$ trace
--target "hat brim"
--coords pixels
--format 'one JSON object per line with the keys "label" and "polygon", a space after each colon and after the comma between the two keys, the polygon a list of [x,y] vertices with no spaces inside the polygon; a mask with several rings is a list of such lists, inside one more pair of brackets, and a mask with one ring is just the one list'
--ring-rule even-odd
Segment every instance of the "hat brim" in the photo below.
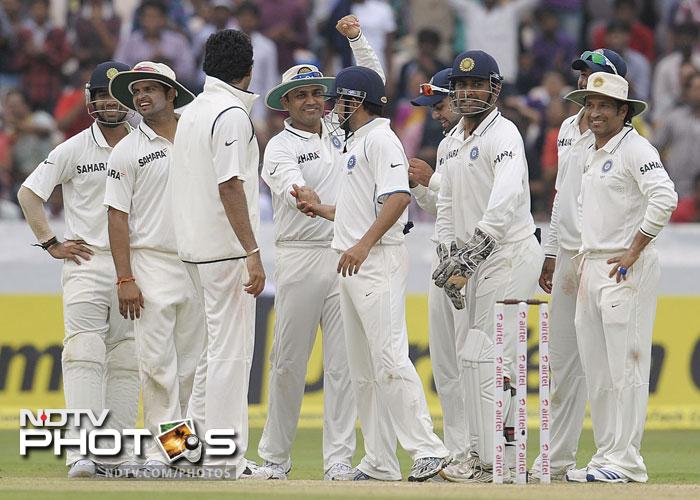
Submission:
{"label": "hat brim", "polygon": [[319,85],[325,88],[324,94],[327,94],[329,89],[334,88],[335,77],[322,77],[318,78],[303,78],[279,84],[270,90],[266,96],[265,104],[269,108],[278,111],[285,111],[285,109],[282,105],[280,99],[289,92],[296,88],[307,86]]}
{"label": "hat brim", "polygon": [[582,106],[584,106],[586,97],[593,95],[608,97],[617,101],[623,102],[631,106],[633,112],[632,116],[636,116],[644,113],[647,109],[647,103],[643,101],[631,99],[622,99],[602,92],[584,89],[582,90],[576,90],[571,92],[564,97],[566,99]]}
{"label": "hat brim", "polygon": [[132,110],[137,111],[133,103],[133,96],[129,89],[130,85],[135,82],[145,80],[153,80],[162,82],[166,85],[176,89],[177,93],[174,103],[174,108],[179,108],[188,104],[193,101],[195,97],[193,93],[176,81],[164,75],[152,72],[136,71],[127,71],[119,73],[112,78],[109,85],[109,91],[112,96],[123,105]]}
{"label": "hat brim", "polygon": [[449,97],[446,95],[437,95],[429,96],[421,95],[416,98],[410,101],[411,104],[415,106],[424,106],[431,107],[438,104],[444,100],[444,98]]}

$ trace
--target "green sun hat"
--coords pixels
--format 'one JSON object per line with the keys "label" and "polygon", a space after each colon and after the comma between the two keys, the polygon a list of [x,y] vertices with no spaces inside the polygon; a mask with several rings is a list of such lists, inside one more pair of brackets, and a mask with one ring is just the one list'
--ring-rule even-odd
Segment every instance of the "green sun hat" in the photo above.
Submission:
{"label": "green sun hat", "polygon": [[173,70],[165,64],[148,61],[144,61],[136,64],[131,70],[117,73],[110,81],[109,88],[110,94],[118,101],[129,109],[136,111],[133,101],[132,85],[139,81],[158,81],[176,90],[176,97],[174,103],[176,109],[186,105],[193,101],[195,96],[181,84],[176,81],[176,76]]}
{"label": "green sun hat", "polygon": [[282,82],[270,90],[266,97],[266,105],[271,109],[279,111],[286,111],[281,103],[280,99],[293,89],[304,86],[319,85],[323,86],[326,91],[333,86],[335,77],[324,77],[316,66],[308,64],[294,66],[286,71],[283,75]]}

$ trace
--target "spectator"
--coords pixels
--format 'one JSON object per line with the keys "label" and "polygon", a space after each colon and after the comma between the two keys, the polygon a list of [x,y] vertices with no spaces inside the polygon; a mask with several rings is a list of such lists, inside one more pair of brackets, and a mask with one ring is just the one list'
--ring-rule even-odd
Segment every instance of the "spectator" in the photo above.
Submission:
{"label": "spectator", "polygon": [[57,103],[53,115],[58,128],[63,134],[63,140],[67,139],[87,128],[92,124],[93,120],[87,112],[85,93],[85,85],[89,80],[94,67],[92,64],[83,64],[74,74],[71,79],[71,84],[64,90]]}
{"label": "spectator", "polygon": [[454,59],[453,51],[450,43],[455,37],[456,19],[451,9],[445,7],[445,0],[407,0],[409,7],[410,15],[410,21],[414,31],[418,32],[423,29],[427,29],[438,30],[441,36],[443,42],[437,56],[438,58],[449,62]]}
{"label": "spectator", "polygon": [[496,54],[499,63],[499,67],[506,83],[513,85],[517,79],[518,67],[519,41],[518,36],[521,19],[526,12],[539,4],[539,0],[516,0],[501,2],[494,0],[449,0],[451,4],[464,24],[466,32],[465,41],[465,49],[479,49],[491,54]]}
{"label": "spectator", "polygon": [[173,69],[177,75],[179,81],[184,82],[187,87],[193,87],[196,80],[193,52],[190,43],[184,35],[168,28],[167,8],[165,4],[158,0],[144,0],[139,8],[138,18],[141,28],[133,33],[119,45],[114,59],[132,66],[141,61],[150,61],[164,63]]}
{"label": "spectator", "polygon": [[622,56],[627,65],[627,73],[626,78],[630,84],[629,88],[630,96],[635,99],[647,101],[650,93],[651,77],[651,70],[650,63],[642,54],[631,48],[630,44],[631,38],[631,34],[630,25],[624,21],[614,20],[608,23],[606,31],[605,46],[606,47],[616,52]]}
{"label": "spectator", "polygon": [[697,174],[694,179],[693,184],[694,188],[692,194],[689,195],[680,199],[677,208],[671,216],[671,222],[684,223],[700,222],[700,174]]}
{"label": "spectator", "polygon": [[307,21],[310,14],[306,0],[258,0],[257,4],[260,9],[260,31],[276,44],[278,59],[278,73],[282,73],[292,66],[298,64],[295,52],[302,49],[306,50],[309,46],[309,37]]}
{"label": "spectator", "polygon": [[554,13],[557,17],[562,30],[570,36],[578,40],[581,34],[584,13],[583,12],[584,0],[544,0],[543,5],[547,11]]}
{"label": "spectator", "polygon": [[[398,101],[396,105],[396,110],[393,119],[392,127],[395,131],[401,142],[408,158],[416,157],[418,154],[423,142],[423,133],[426,127],[427,123],[432,121],[429,108],[422,106],[414,106],[410,104],[410,99],[417,97],[420,85],[429,79],[428,75],[419,68],[416,67],[406,75],[408,79],[407,86],[410,91],[407,97]],[[421,158],[430,163],[434,163],[434,157],[429,159]]]}
{"label": "spectator", "polygon": [[697,48],[698,40],[698,25],[691,23],[678,26],[673,29],[674,50],[658,62],[654,71],[652,94],[653,112],[654,123],[659,123],[676,105],[681,95],[682,89],[682,73],[694,68],[694,71],[700,71],[700,53]]}
{"label": "spectator", "polygon": [[399,99],[415,94],[417,88],[408,88],[408,75],[413,73],[418,70],[427,75],[432,75],[447,67],[447,64],[442,61],[437,57],[442,41],[439,33],[431,29],[423,29],[417,33],[417,53],[413,58],[402,66],[399,75],[396,92],[394,98]]}
{"label": "spectator", "polygon": [[110,60],[115,52],[119,39],[121,21],[114,12],[110,2],[103,0],[85,0],[82,5],[75,21],[75,33],[76,39],[75,54],[79,61],[92,67],[103,61]]}
{"label": "spectator", "polygon": [[[207,40],[212,34],[224,29],[236,29],[237,25],[233,16],[234,12],[234,5],[233,0],[212,0],[207,11],[206,16],[208,22],[193,36],[193,51],[197,67],[196,90],[201,90],[204,84],[205,76],[203,69],[204,48]],[[257,53],[256,55],[256,65],[257,63]]]}
{"label": "spectator", "polygon": [[19,0],[3,0],[0,4],[0,88],[10,88],[19,86],[20,81],[20,77],[14,55],[18,45],[18,35],[22,24],[21,7]]}
{"label": "spectator", "polygon": [[539,28],[539,32],[532,45],[531,51],[534,56],[535,77],[540,80],[545,72],[552,70],[565,74],[569,73],[571,61],[575,59],[577,54],[575,41],[571,36],[560,29],[559,20],[554,11],[544,8],[539,8],[535,15]]}
{"label": "spectator", "polygon": [[[638,20],[639,7],[636,0],[615,0],[614,5],[613,20],[624,22],[630,26],[630,48],[640,53],[652,64],[655,60],[655,45],[654,32]],[[593,28],[591,38],[592,45],[595,49],[606,47],[607,27],[605,22],[596,24]]]}
{"label": "spectator", "polygon": [[685,104],[669,113],[664,119],[653,139],[653,143],[662,153],[662,157],[665,165],[680,197],[689,196],[693,190],[693,180],[700,172],[700,73],[694,73],[686,82],[684,92]]}
{"label": "spectator", "polygon": [[30,6],[30,17],[24,23],[18,37],[18,45],[15,54],[16,67],[22,74],[22,87],[26,93],[30,106],[34,109],[40,109],[51,112],[61,91],[61,72],[63,64],[68,60],[71,54],[71,49],[65,33],[62,29],[55,27],[49,19],[49,0],[32,0]]}

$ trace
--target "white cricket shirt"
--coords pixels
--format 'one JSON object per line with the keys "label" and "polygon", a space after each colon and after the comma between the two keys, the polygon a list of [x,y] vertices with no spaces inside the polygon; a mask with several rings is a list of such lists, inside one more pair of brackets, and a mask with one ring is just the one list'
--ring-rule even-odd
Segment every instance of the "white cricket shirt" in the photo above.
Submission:
{"label": "white cricket shirt", "polygon": [[[382,208],[382,204],[388,195],[400,192],[410,194],[408,183],[408,160],[398,138],[391,129],[389,120],[384,118],[374,118],[355,132],[348,142],[348,150],[345,156],[345,171],[338,196],[336,207],[332,248],[340,251],[344,251],[357,244],[375,221]],[[401,244],[404,239],[403,229],[408,220],[407,208],[395,223],[377,243],[381,245]]]}
{"label": "white cricket shirt", "polygon": [[609,140],[607,144],[598,150],[591,146],[584,168],[581,191],[582,251],[622,252],[628,249],[638,230],[650,237],[656,237],[669,220],[678,200],[674,186],[661,162],[657,150],[630,126],[625,126],[618,134]]}
{"label": "white cricket shirt", "polygon": [[439,242],[449,243],[454,240],[469,241],[477,226],[500,243],[508,243],[522,240],[533,234],[536,228],[530,210],[530,197],[527,165],[522,138],[515,125],[494,108],[477,127],[469,137],[464,138],[464,118],[459,123],[446,138],[445,171],[441,180],[441,189],[438,197],[436,229]]}
{"label": "white cricket shirt", "polygon": [[155,133],[143,120],[137,128],[121,141],[117,145],[112,152],[107,177],[104,204],[129,214],[129,232],[130,248],[135,249],[144,248],[174,253],[176,249],[172,218],[167,191],[168,180],[172,162],[172,143]]}
{"label": "white cricket shirt", "polygon": [[217,79],[207,75],[203,91],[184,109],[179,121],[173,148],[174,158],[171,176],[171,204],[175,225],[178,253],[184,262],[203,263],[242,258],[246,255],[227,217],[219,193],[219,184],[236,177],[243,182],[251,225],[256,235],[259,227],[259,189],[258,180],[259,150],[253,126],[249,116],[252,105],[257,95],[231,86]]}
{"label": "white cricket shirt", "polygon": [[[56,185],[62,184],[65,224],[64,239],[83,240],[88,244],[101,249],[109,249],[107,225],[107,213],[104,205],[105,183],[108,167],[108,160],[112,149],[105,139],[98,125],[94,123],[90,127],[70,138],[50,152],[46,160],[38,166],[22,184],[46,202]],[[129,124],[124,125],[131,131]]]}
{"label": "white cricket shirt", "polygon": [[556,192],[553,204],[549,230],[543,248],[547,256],[556,257],[559,247],[571,251],[578,251],[581,246],[581,234],[578,205],[584,164],[590,147],[594,144],[595,139],[591,131],[587,129],[582,135],[580,131],[580,122],[585,110],[581,109],[577,114],[566,119],[562,124],[560,128],[557,141],[558,159],[558,167],[555,185]]}

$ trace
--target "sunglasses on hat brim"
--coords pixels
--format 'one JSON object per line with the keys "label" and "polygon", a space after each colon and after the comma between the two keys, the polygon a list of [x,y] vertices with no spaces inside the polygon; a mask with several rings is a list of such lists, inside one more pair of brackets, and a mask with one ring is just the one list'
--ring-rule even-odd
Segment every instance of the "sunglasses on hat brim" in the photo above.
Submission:
{"label": "sunglasses on hat brim", "polygon": [[619,75],[616,66],[603,54],[599,52],[591,51],[585,51],[581,54],[580,59],[586,61],[590,61],[600,66],[604,66],[608,67],[613,70],[614,74]]}
{"label": "sunglasses on hat brim", "polygon": [[420,94],[426,96],[442,96],[440,95],[446,96],[449,94],[449,90],[438,86],[436,86],[430,83],[424,83],[419,86]]}

